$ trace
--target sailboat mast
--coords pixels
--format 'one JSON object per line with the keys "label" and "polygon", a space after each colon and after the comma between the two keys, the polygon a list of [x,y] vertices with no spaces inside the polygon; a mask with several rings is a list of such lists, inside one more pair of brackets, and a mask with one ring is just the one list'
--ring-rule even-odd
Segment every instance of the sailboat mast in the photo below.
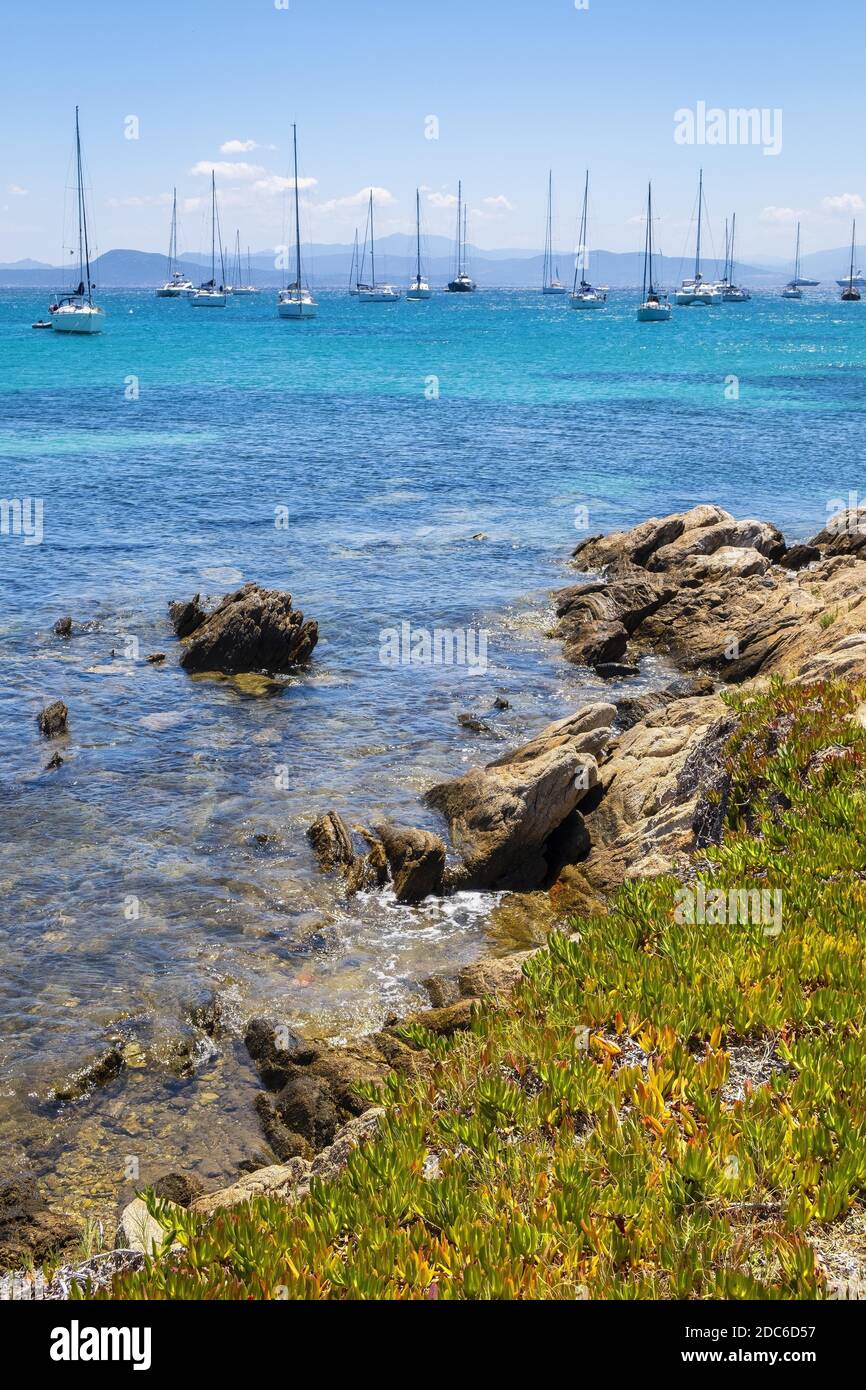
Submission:
{"label": "sailboat mast", "polygon": [[851,255],[849,279],[849,288],[853,290],[854,272],[855,249],[856,231],[856,218],[852,225],[852,236]]}
{"label": "sailboat mast", "polygon": [[416,188],[416,281],[420,286],[421,274],[421,255],[420,232],[420,190]]}
{"label": "sailboat mast", "polygon": [[294,169],[295,221],[296,256],[296,284],[299,295],[301,290],[301,263],[300,240],[299,199],[297,144],[297,126],[293,123],[293,151]]}
{"label": "sailboat mast", "polygon": [[172,277],[177,259],[176,240],[176,186],[173,190],[173,205],[170,238],[168,276],[169,280]]}
{"label": "sailboat mast", "polygon": [[797,228],[797,233],[795,255],[794,284],[796,285],[800,277],[800,224],[798,221]]}
{"label": "sailboat mast", "polygon": [[463,256],[461,244],[462,228],[462,181],[458,181],[458,202],[457,225],[457,276],[459,277],[462,272],[463,266],[462,262]]}
{"label": "sailboat mast", "polygon": [[581,257],[582,261],[581,282],[586,284],[586,271],[587,267],[586,258],[586,253],[588,206],[588,180],[589,176],[587,168],[585,179],[585,185],[583,205],[581,235]]}
{"label": "sailboat mast", "polygon": [[729,256],[729,278],[731,283],[733,283],[734,277],[734,252],[736,224],[736,213],[734,212],[732,216],[730,245]]}
{"label": "sailboat mast", "polygon": [[216,248],[215,244],[216,230],[216,215],[215,192],[215,173],[212,169],[212,271],[211,278],[212,284],[212,288],[215,284],[215,256]]}
{"label": "sailboat mast", "polygon": [[648,188],[647,223],[646,228],[643,273],[642,301],[646,302],[647,286],[647,281],[648,261],[649,263],[649,273],[650,287],[652,283],[652,276],[650,256],[651,256],[651,244],[650,240],[651,232],[651,183]]}
{"label": "sailboat mast", "polygon": [[370,227],[371,262],[372,284],[374,288],[376,286],[375,265],[374,232],[374,215],[373,192],[371,186],[370,195],[369,213]]}
{"label": "sailboat mast", "polygon": [[76,105],[76,153],[78,196],[79,228],[79,283],[85,283],[88,301],[92,303],[92,293],[89,248],[85,201],[79,125],[79,109]]}
{"label": "sailboat mast", "polygon": [[467,235],[468,208],[464,204],[463,211],[463,267],[465,271]]}
{"label": "sailboat mast", "polygon": [[545,287],[550,283],[552,276],[552,261],[553,257],[552,246],[552,169],[549,173],[546,228],[545,237],[545,250],[543,276],[543,280]]}
{"label": "sailboat mast", "polygon": [[700,278],[701,248],[702,216],[703,201],[702,182],[702,168],[699,175],[698,219],[697,230],[695,272],[695,281],[697,282]]}

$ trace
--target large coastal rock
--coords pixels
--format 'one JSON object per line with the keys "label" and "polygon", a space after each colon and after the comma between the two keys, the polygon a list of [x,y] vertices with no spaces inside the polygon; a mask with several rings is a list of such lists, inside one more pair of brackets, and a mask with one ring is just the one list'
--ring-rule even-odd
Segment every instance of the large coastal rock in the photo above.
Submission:
{"label": "large coastal rock", "polygon": [[866,586],[866,549],[859,558],[866,535],[866,508],[841,513],[808,545],[788,549],[778,528],[763,520],[738,520],[715,506],[701,506],[664,518],[652,518],[629,531],[589,538],[576,548],[573,559],[578,569],[603,573],[557,594],[558,624],[553,634],[562,641],[567,659],[603,670],[614,652],[616,660],[631,660],[648,653],[670,657],[682,670],[710,672],[724,682],[740,682],[759,674],[790,670],[865,625],[861,602]]}
{"label": "large coastal rock", "polygon": [[481,768],[431,788],[425,799],[442,814],[448,822],[452,845],[463,861],[466,886],[490,889],[533,889],[548,882],[558,849],[555,837],[562,827],[574,834],[577,808],[598,780],[598,758],[607,741],[617,711],[613,705],[603,703],[590,706],[550,726],[528,744]]}
{"label": "large coastal rock", "polygon": [[428,831],[413,829],[404,829],[383,825],[375,828],[384,849],[397,901],[406,904],[418,903],[428,896],[442,894],[445,869],[446,847],[440,837]]}
{"label": "large coastal rock", "polygon": [[186,604],[171,604],[170,611],[177,635],[188,642],[180,663],[190,672],[210,671],[231,674],[252,672],[285,673],[309,659],[319,637],[316,621],[305,621],[302,612],[293,608],[291,595],[282,591],[265,589],[254,583],[248,583],[222,600],[213,612],[204,616],[198,596]]}

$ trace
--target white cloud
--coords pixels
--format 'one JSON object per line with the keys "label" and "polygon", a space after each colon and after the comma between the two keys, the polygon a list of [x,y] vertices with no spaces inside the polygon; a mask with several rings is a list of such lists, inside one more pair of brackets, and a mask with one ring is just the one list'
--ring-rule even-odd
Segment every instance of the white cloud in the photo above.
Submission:
{"label": "white cloud", "polygon": [[859,194],[844,193],[839,195],[829,196],[822,199],[821,206],[824,210],[830,212],[851,213],[863,210],[866,205]]}
{"label": "white cloud", "polygon": [[221,154],[231,155],[248,153],[259,147],[255,140],[243,140],[234,139],[224,142],[220,147]]}
{"label": "white cloud", "polygon": [[14,183],[7,184],[7,191],[14,196],[21,197],[27,196],[30,191]]}
{"label": "white cloud", "polygon": [[[339,198],[329,200],[319,205],[317,210],[326,213],[362,206],[368,202],[370,196],[371,188],[367,186],[356,193]],[[373,186],[372,191],[375,202],[379,207],[393,205],[396,201],[393,194],[385,188]]]}
{"label": "white cloud", "polygon": [[191,168],[190,173],[195,176],[210,176],[212,171],[222,178],[237,180],[250,180],[263,178],[268,173],[264,167],[244,162],[218,161],[201,160]]}
{"label": "white cloud", "polygon": [[760,214],[760,221],[767,222],[785,224],[792,223],[801,218],[802,213],[792,208],[780,207],[770,205],[762,210]]}
{"label": "white cloud", "polygon": [[514,211],[514,206],[505,195],[488,196],[483,199],[484,204],[497,211]]}
{"label": "white cloud", "polygon": [[163,193],[156,195],[132,195],[125,198],[109,198],[106,205],[113,208],[128,207],[140,207],[169,204],[172,200],[172,195],[168,193]]}
{"label": "white cloud", "polygon": [[431,206],[438,208],[451,208],[457,206],[458,199],[456,194],[447,194],[436,191],[429,193],[428,201]]}
{"label": "white cloud", "polygon": [[[272,174],[256,181],[253,185],[254,191],[269,194],[275,194],[294,189],[294,179]],[[298,178],[298,186],[301,191],[307,190],[316,186],[318,182],[314,177]]]}

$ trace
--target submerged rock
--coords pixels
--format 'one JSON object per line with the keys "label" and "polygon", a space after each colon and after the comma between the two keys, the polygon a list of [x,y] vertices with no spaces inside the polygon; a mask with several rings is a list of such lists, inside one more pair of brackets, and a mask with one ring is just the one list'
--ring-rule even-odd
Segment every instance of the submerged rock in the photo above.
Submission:
{"label": "submerged rock", "polygon": [[337,811],[329,811],[317,818],[306,832],[323,872],[329,872],[337,868],[345,868],[352,865],[356,857],[349,828]]}
{"label": "submerged rock", "polygon": [[54,626],[53,630],[56,635],[63,638],[68,638],[72,636],[73,625],[71,616],[64,616],[57,620]]}
{"label": "submerged rock", "polygon": [[432,832],[415,829],[400,829],[389,826],[381,826],[376,829],[383,846],[398,903],[417,904],[428,896],[442,894],[445,868],[446,848],[444,842]]}
{"label": "submerged rock", "polygon": [[38,718],[39,729],[43,736],[51,738],[63,735],[68,732],[68,709],[64,701],[58,700],[43,708]]}
{"label": "submerged rock", "polygon": [[88,1094],[95,1088],[106,1084],[119,1075],[125,1065],[123,1051],[118,1047],[112,1046],[53,1088],[52,1096],[55,1101],[66,1102],[77,1100]]}
{"label": "submerged rock", "polygon": [[80,1221],[67,1214],[53,1211],[41,1196],[35,1184],[31,1180],[20,1179],[5,1182],[0,1187],[0,1270],[22,1269],[40,1265],[48,1258],[75,1248],[81,1239],[82,1225]]}
{"label": "submerged rock", "polygon": [[201,602],[200,594],[196,594],[189,601],[170,602],[169,611],[171,621],[178,639],[183,640],[192,635],[205,621],[207,617],[207,612]]}
{"label": "submerged rock", "polygon": [[197,1198],[205,1192],[204,1184],[197,1176],[177,1173],[168,1173],[157,1179],[152,1185],[152,1189],[157,1197],[183,1207],[188,1207]]}
{"label": "submerged rock", "polygon": [[223,599],[214,611],[202,618],[198,596],[177,613],[178,605],[172,605],[172,615],[179,637],[182,629],[188,642],[180,663],[190,672],[210,671],[231,674],[256,672],[283,673],[308,660],[318,641],[318,627],[314,621],[304,621],[303,613],[293,608],[291,595],[282,591],[265,589],[254,583],[249,583]]}

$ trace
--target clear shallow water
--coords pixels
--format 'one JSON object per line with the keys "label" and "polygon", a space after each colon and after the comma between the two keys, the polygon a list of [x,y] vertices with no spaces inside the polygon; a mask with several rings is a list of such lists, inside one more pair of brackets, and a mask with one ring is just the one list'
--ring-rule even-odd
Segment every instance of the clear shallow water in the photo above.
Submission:
{"label": "clear shallow water", "polygon": [[[409,911],[379,898],[347,901],[315,868],[303,831],[317,813],[333,806],[357,823],[388,815],[405,824],[434,824],[419,799],[430,782],[495,755],[608,686],[566,666],[545,636],[549,590],[569,580],[562,564],[576,541],[575,508],[587,506],[593,532],[707,500],[777,521],[793,538],[811,534],[862,476],[866,311],[821,294],[799,305],[768,297],[718,310],[677,310],[670,325],[636,325],[633,294],[614,293],[604,314],[578,314],[535,293],[492,293],[375,307],[323,292],[315,324],[277,322],[270,294],[209,313],[143,293],[105,292],[106,334],[77,342],[30,329],[48,302],[40,292],[0,292],[0,496],[44,499],[43,544],[0,535],[0,755],[0,1123],[0,1171],[29,1166],[53,1186],[100,1211],[115,1200],[126,1155],[138,1154],[145,1179],[168,1166],[194,1168],[214,1182],[261,1146],[251,1101],[255,1086],[239,1046],[199,1047],[194,1077],[177,1081],[162,1067],[145,1065],[56,1117],[43,1114],[31,1097],[94,1054],[118,1028],[157,1050],[185,1030],[185,1009],[215,988],[239,1020],[263,1007],[329,1036],[347,1036],[422,997],[421,979],[515,939],[479,895]],[[197,591],[218,595],[247,579],[288,589],[322,631],[312,668],[265,698],[233,683],[190,679],[178,668],[166,603]],[[408,619],[414,626],[487,628],[489,671],[473,678],[454,668],[390,669],[379,664],[380,631]],[[60,696],[71,708],[64,767],[49,774],[35,716],[46,700]],[[498,693],[512,701],[490,737],[466,733],[456,715],[487,711]],[[67,612],[77,623],[70,643],[52,635],[53,622]],[[739,377],[739,401],[724,398],[729,377]],[[146,664],[152,651],[167,652],[165,667]],[[288,528],[274,527],[276,508],[287,508]]]}

